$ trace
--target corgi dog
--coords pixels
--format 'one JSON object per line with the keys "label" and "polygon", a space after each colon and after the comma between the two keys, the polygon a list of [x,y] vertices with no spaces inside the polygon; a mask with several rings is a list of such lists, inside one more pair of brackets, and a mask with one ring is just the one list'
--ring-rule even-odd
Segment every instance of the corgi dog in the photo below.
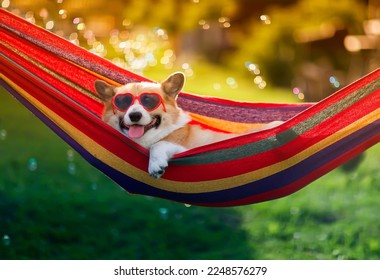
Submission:
{"label": "corgi dog", "polygon": [[[149,150],[149,160],[148,173],[155,178],[160,178],[164,173],[168,165],[169,160],[176,154],[197,147],[238,136],[235,134],[225,133],[212,130],[208,130],[198,125],[190,123],[191,121],[189,114],[177,106],[176,100],[185,83],[185,78],[184,74],[180,72],[176,72],[160,83],[144,82],[131,83],[118,87],[110,85],[103,81],[99,80],[95,81],[95,89],[104,103],[104,107],[102,118],[104,121],[141,146]],[[279,122],[272,122],[262,129],[270,128],[279,124]]]}

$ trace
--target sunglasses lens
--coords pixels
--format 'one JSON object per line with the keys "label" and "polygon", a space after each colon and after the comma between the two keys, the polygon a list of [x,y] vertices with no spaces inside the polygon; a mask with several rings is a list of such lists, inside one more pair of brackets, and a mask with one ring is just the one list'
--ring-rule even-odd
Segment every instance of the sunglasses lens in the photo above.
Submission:
{"label": "sunglasses lens", "polygon": [[131,105],[133,100],[133,96],[129,94],[122,94],[120,95],[116,95],[114,100],[114,104],[119,110],[124,111],[128,109]]}
{"label": "sunglasses lens", "polygon": [[145,93],[140,96],[140,101],[143,106],[148,110],[153,110],[158,107],[161,102],[159,95],[155,94],[154,94]]}

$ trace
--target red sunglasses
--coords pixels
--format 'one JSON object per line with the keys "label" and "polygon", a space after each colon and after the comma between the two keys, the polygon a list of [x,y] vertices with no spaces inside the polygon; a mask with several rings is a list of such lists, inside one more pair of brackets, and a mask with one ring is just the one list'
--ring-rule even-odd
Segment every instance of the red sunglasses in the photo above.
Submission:
{"label": "red sunglasses", "polygon": [[130,93],[122,93],[114,96],[112,100],[113,108],[123,112],[127,111],[130,106],[134,104],[136,99],[147,111],[152,111],[156,109],[162,104],[164,110],[166,113],[166,109],[162,99],[161,95],[157,93],[142,93],[137,96],[134,95]]}

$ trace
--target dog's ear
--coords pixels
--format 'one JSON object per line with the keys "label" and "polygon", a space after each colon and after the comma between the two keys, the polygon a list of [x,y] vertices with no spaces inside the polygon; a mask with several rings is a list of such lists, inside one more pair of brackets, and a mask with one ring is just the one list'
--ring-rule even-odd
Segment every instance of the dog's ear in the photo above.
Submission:
{"label": "dog's ear", "polygon": [[97,80],[96,82],[95,80],[95,88],[100,97],[103,101],[107,101],[109,100],[115,95],[114,86],[110,85],[105,82],[101,80]]}
{"label": "dog's ear", "polygon": [[184,85],[185,79],[185,78],[184,74],[180,72],[176,72],[170,76],[164,81],[161,84],[163,89],[166,94],[173,98],[175,98],[182,89]]}

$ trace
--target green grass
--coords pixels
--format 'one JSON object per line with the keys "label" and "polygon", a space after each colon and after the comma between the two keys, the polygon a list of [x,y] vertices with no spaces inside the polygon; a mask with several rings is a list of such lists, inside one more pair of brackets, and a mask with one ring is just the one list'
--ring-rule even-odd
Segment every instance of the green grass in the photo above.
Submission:
{"label": "green grass", "polygon": [[[165,200],[128,194],[109,179],[87,163],[59,138],[0,87],[0,259],[343,259],[380,259],[380,221],[377,216],[380,211],[380,144],[367,151],[363,162],[358,169],[347,174],[341,169],[335,170],[293,195],[273,201],[253,205],[224,209],[213,208],[191,207]],[[239,82],[242,90],[250,82]],[[206,81],[201,91],[208,89]]]}

